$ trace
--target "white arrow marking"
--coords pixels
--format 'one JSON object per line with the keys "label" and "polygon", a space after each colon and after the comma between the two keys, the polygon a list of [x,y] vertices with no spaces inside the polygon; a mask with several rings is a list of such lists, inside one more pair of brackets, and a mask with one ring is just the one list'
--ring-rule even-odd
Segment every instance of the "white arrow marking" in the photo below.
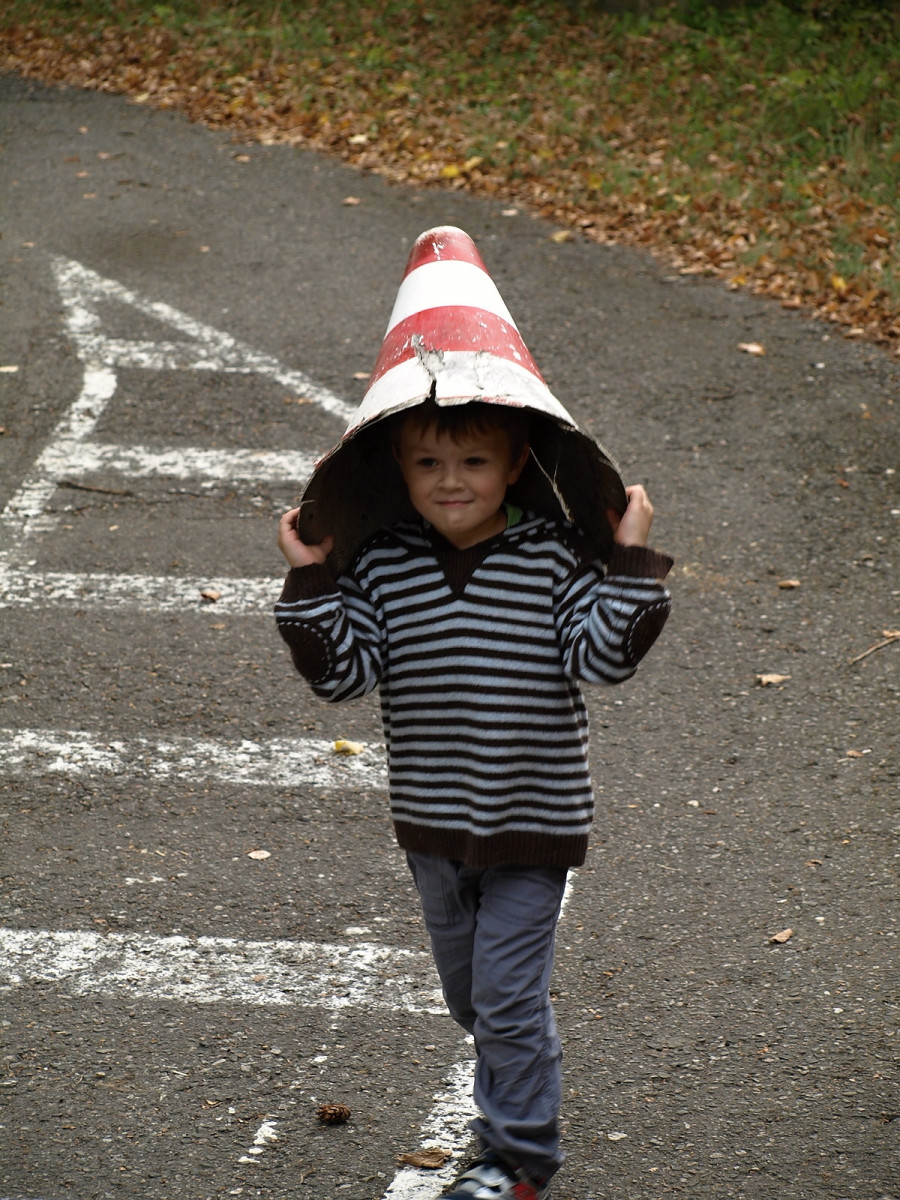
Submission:
{"label": "white arrow marking", "polygon": [[[33,602],[46,598],[27,571],[21,572],[24,545],[34,536],[54,529],[59,519],[46,511],[60,481],[103,470],[141,477],[155,475],[213,480],[295,481],[306,479],[315,461],[311,454],[244,450],[225,451],[109,445],[88,441],[117,387],[116,368],[199,370],[261,375],[280,383],[346,423],[353,414],[353,407],[303,374],[166,304],[149,300],[71,260],[56,258],[53,265],[65,312],[65,326],[85,367],[82,390],[70,409],[62,416],[44,450],[0,514],[0,526],[7,546],[0,553],[0,604],[5,593],[13,593],[8,602]],[[103,332],[98,305],[115,301],[162,322],[194,340],[182,342],[155,342],[107,337]],[[111,589],[100,589],[112,601]]]}
{"label": "white arrow marking", "polygon": [[[318,385],[302,372],[286,367],[273,357],[253,349],[230,335],[194,319],[165,303],[148,300],[117,282],[106,278],[72,260],[57,257],[53,261],[59,291],[67,310],[67,328],[84,363],[148,369],[197,369],[262,375],[282,384],[346,422],[353,416],[355,409],[327,389]],[[103,334],[96,306],[112,300],[124,304],[187,335],[192,341],[175,343],[112,338]]]}

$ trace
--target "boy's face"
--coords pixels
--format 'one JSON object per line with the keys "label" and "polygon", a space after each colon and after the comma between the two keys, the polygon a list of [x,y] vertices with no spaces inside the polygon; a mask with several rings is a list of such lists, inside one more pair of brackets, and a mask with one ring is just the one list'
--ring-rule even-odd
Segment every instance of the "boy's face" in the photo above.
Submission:
{"label": "boy's face", "polygon": [[432,425],[422,431],[408,422],[403,426],[396,456],[413,505],[419,514],[453,544],[462,550],[502,531],[506,526],[506,514],[502,510],[507,488],[519,477],[528,455],[528,446],[524,447],[518,461],[513,461],[509,435],[500,427],[464,434],[456,440],[446,433],[438,435]]}

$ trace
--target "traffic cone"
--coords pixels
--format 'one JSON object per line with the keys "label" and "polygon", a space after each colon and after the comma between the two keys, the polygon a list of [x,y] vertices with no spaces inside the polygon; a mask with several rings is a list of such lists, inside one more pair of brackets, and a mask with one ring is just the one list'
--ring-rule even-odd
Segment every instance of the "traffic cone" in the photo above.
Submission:
{"label": "traffic cone", "polygon": [[298,529],[303,540],[317,541],[328,532],[336,538],[330,561],[334,571],[344,570],[367,535],[413,514],[386,435],[385,418],[430,400],[440,406],[480,402],[524,408],[532,415],[530,441],[532,453],[511,497],[523,508],[575,523],[599,557],[607,557],[613,540],[605,509],[625,510],[624,488],[615,462],[593,437],[581,429],[545,383],[472,239],[461,229],[444,225],[427,231],[415,240],[367,391],[342,440],[318,464],[304,493]]}

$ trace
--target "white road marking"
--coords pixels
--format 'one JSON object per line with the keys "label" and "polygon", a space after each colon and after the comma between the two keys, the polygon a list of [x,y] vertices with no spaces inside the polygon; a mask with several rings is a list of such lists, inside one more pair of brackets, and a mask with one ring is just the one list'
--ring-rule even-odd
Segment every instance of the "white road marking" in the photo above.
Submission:
{"label": "white road marking", "polygon": [[[216,451],[199,448],[153,448],[100,443],[90,439],[117,386],[116,368],[220,371],[226,373],[257,374],[278,382],[347,424],[354,411],[353,406],[299,372],[164,303],[150,301],[113,280],[107,279],[71,260],[56,257],[52,262],[65,313],[65,325],[84,367],[83,389],[69,410],[62,416],[42,453],[0,513],[0,527],[4,544],[0,551],[0,603],[36,603],[51,597],[56,602],[70,599],[68,591],[41,587],[39,573],[31,572],[25,560],[30,540],[57,527],[59,516],[46,511],[60,482],[103,471],[139,478],[154,476],[207,481],[299,482],[308,477],[316,457],[308,452],[237,450]],[[109,337],[104,331],[100,308],[113,302],[124,304],[192,339],[187,341],[153,341]],[[95,603],[108,604],[135,599],[141,592],[116,587],[107,581],[90,590]]]}
{"label": "white road marking", "polygon": [[137,738],[127,739],[105,738],[83,731],[20,730],[0,729],[0,768],[8,775],[59,775],[68,776],[113,774],[130,778],[170,778],[213,779],[250,786],[300,787],[304,789],[367,788],[384,791],[387,784],[384,748],[380,743],[369,743],[360,755],[336,754],[331,740],[303,738],[276,738],[262,742],[248,740],[216,741],[185,737],[163,739]]}
{"label": "white road marking", "polygon": [[[104,277],[72,260],[57,256],[53,262],[58,287],[67,312],[67,328],[83,362],[153,370],[172,369],[192,369],[262,375],[287,387],[343,421],[348,422],[355,411],[354,407],[300,371],[286,367],[273,357],[255,350],[226,333],[192,318],[166,303],[149,300],[119,283]],[[121,303],[169,326],[191,339],[187,342],[135,340],[110,337],[102,332],[102,319],[97,307],[111,301]]]}
{"label": "white road marking", "polygon": [[472,1096],[474,1063],[469,1059],[454,1065],[451,1069],[445,1090],[436,1096],[428,1118],[421,1128],[421,1143],[416,1149],[441,1148],[451,1150],[451,1155],[443,1167],[433,1170],[405,1167],[399,1171],[385,1193],[382,1200],[433,1200],[440,1195],[455,1176],[463,1150],[471,1138],[467,1124],[476,1114]]}
{"label": "white road marking", "polygon": [[232,938],[168,936],[80,931],[41,931],[0,928],[0,992],[49,982],[69,996],[108,995],[149,1002],[178,1001],[190,1004],[237,1004],[258,1007],[310,1007],[337,1010],[359,1008],[446,1015],[430,954],[363,942],[352,945],[287,941],[245,941]]}
{"label": "white road marking", "polygon": [[[0,568],[0,608],[62,605],[75,609],[139,607],[152,614],[199,609],[219,615],[261,615],[271,620],[273,606],[281,591],[283,579],[203,577],[194,578],[100,573],[74,573]],[[219,598],[213,602],[203,599],[202,592],[209,589],[219,592]]]}
{"label": "white road marking", "polygon": [[[224,614],[269,613],[280,581],[260,579],[193,579],[35,571],[27,559],[30,539],[55,528],[60,518],[46,511],[60,483],[103,471],[133,478],[163,477],[206,481],[299,481],[312,469],[313,457],[299,453],[123,446],[90,439],[117,386],[115,368],[214,371],[260,375],[281,384],[346,423],[356,415],[353,407],[304,375],[167,305],[153,301],[62,257],[53,261],[69,334],[85,369],[81,394],[57,425],[50,441],[0,515],[0,605],[63,604],[76,607],[138,605],[153,612],[204,608],[200,591],[212,587],[222,595],[209,611]],[[349,946],[207,938],[154,938],[144,935],[0,930],[0,970],[9,974],[11,987],[37,980],[56,983],[78,996],[100,991],[150,1000],[164,997],[194,1003],[384,1007],[447,1015],[429,956],[365,943]],[[336,787],[340,784],[385,788],[383,747],[369,747],[365,756],[337,761],[330,743],[282,739],[234,743],[172,739],[106,740],[82,731],[5,730],[0,750],[0,765],[10,773],[109,773],[167,778],[179,774],[274,786]],[[472,1114],[472,1061],[456,1063],[422,1130],[423,1145],[451,1148],[451,1159],[439,1172],[399,1171],[384,1200],[431,1200],[443,1190],[468,1139],[465,1127]],[[189,341],[115,338],[104,332],[101,310],[118,302],[170,327]],[[273,1119],[261,1126],[246,1162],[275,1137]]]}
{"label": "white road marking", "polygon": [[[33,467],[0,514],[0,524],[12,549],[16,550],[34,534],[55,526],[57,518],[40,521],[58,485],[57,471],[60,455],[68,455],[67,470],[76,462],[79,443],[92,432],[107,402],[115,392],[116,375],[106,367],[85,369],[82,389],[72,406],[59,421],[46,448],[36,461]],[[0,558],[0,571],[11,554],[7,549]]]}
{"label": "white road marking", "polygon": [[169,448],[161,450],[138,446],[81,442],[75,460],[70,457],[64,444],[46,453],[44,460],[59,479],[77,479],[99,471],[116,472],[135,479],[155,476],[183,479],[199,478],[211,486],[221,482],[242,481],[288,483],[304,481],[314,468],[315,456],[309,453],[264,451],[247,449],[211,450],[196,448]]}
{"label": "white road marking", "polygon": [[239,1158],[238,1162],[242,1164],[256,1164],[268,1145],[279,1140],[278,1135],[275,1131],[276,1120],[266,1119],[262,1124],[257,1132],[252,1145],[245,1155]]}

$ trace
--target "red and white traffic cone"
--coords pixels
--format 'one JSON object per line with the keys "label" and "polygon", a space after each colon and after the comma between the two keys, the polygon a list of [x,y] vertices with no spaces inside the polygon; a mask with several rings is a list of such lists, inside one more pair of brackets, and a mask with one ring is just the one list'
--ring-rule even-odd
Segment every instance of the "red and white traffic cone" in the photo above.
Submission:
{"label": "red and white traffic cone", "polygon": [[612,535],[606,515],[607,508],[625,510],[624,488],[613,460],[592,436],[581,429],[546,385],[472,239],[457,227],[441,226],[422,233],[413,246],[366,394],[340,443],[319,462],[305,491],[300,526],[304,540],[318,540],[326,532],[336,537],[330,561],[334,570],[343,570],[367,535],[412,513],[385,434],[384,418],[430,400],[441,406],[480,402],[521,407],[535,414],[530,441],[532,455],[516,486],[516,503],[546,515],[574,521],[602,558],[611,547]]}
{"label": "red and white traffic cone", "polygon": [[568,423],[575,424],[546,385],[472,239],[461,229],[444,225],[421,234],[412,249],[369,386],[351,428],[378,417],[417,404],[431,396],[438,405],[464,403],[474,400],[523,406],[542,411]]}

